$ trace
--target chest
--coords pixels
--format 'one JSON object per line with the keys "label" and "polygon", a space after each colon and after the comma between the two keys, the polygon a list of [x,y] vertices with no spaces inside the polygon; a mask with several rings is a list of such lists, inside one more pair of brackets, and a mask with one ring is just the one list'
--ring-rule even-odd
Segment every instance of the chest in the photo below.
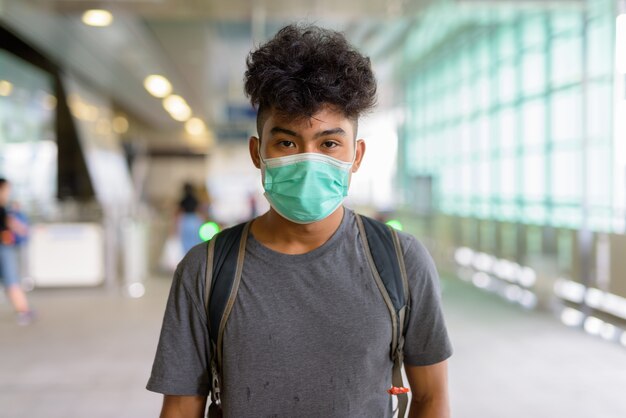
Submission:
{"label": "chest", "polygon": [[369,356],[388,356],[391,337],[391,322],[389,314],[366,260],[357,253],[348,251],[336,253],[332,256],[294,265],[275,265],[270,262],[250,257],[244,265],[242,279],[233,310],[226,327],[225,343],[236,345],[241,353],[258,356],[260,352],[271,353],[270,356],[301,356],[303,352],[315,353],[315,357],[336,356],[365,359]]}

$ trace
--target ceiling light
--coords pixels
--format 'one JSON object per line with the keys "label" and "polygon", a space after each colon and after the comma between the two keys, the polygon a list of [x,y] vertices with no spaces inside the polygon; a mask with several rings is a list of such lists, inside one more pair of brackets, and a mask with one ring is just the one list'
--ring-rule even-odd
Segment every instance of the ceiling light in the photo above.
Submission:
{"label": "ceiling light", "polygon": [[188,109],[178,111],[176,112],[171,112],[170,115],[172,118],[178,121],[183,122],[189,120],[192,114],[191,109],[187,108]]}
{"label": "ceiling light", "polygon": [[9,96],[11,93],[13,89],[13,84],[8,81],[4,80],[0,80],[0,96]]}
{"label": "ceiling light", "polygon": [[57,100],[55,96],[45,93],[43,96],[42,101],[42,105],[44,109],[49,110],[53,110],[56,108],[57,104]]}
{"label": "ceiling light", "polygon": [[154,96],[158,98],[163,98],[167,96],[171,93],[172,89],[171,83],[164,77],[160,75],[150,75],[144,79],[144,86],[149,93]]}
{"label": "ceiling light", "polygon": [[82,17],[83,23],[90,26],[99,27],[105,27],[110,25],[113,21],[113,17],[111,13],[106,10],[94,9],[85,11]]}
{"label": "ceiling light", "polygon": [[110,120],[102,118],[104,119],[100,119],[97,121],[95,129],[98,134],[103,135],[107,135],[111,133],[111,125]]}
{"label": "ceiling light", "polygon": [[178,121],[186,121],[191,117],[192,113],[190,108],[186,102],[181,96],[175,95],[170,95],[163,100],[163,104],[164,108],[168,111],[172,118]]}
{"label": "ceiling light", "polygon": [[126,117],[119,115],[121,116],[116,116],[113,120],[112,125],[113,131],[118,134],[122,134],[127,132],[129,127],[129,123]]}
{"label": "ceiling light", "polygon": [[189,119],[185,124],[185,130],[191,135],[198,136],[206,132],[206,126],[204,122],[200,119],[196,117]]}
{"label": "ceiling light", "polygon": [[186,102],[181,96],[177,95],[170,95],[163,100],[163,105],[166,110],[171,113],[175,113],[185,108],[189,108]]}

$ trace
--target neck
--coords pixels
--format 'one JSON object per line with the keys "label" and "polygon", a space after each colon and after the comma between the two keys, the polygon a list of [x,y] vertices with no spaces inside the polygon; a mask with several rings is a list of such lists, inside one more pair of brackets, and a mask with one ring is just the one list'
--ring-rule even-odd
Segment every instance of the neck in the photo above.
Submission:
{"label": "neck", "polygon": [[344,215],[344,209],[341,205],[336,211],[323,220],[309,224],[296,224],[284,218],[272,209],[263,215],[255,219],[251,227],[251,231],[257,241],[275,251],[287,254],[303,254],[311,251],[323,245],[334,233],[340,225]]}

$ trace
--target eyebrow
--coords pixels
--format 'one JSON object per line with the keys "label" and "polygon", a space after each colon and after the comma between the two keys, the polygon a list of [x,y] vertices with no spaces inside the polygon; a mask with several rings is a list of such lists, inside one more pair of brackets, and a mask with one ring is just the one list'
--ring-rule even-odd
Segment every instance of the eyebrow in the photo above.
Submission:
{"label": "eyebrow", "polygon": [[296,137],[300,138],[302,136],[295,132],[284,128],[278,127],[273,127],[270,131],[271,134],[282,133],[287,135]]}
{"label": "eyebrow", "polygon": [[344,136],[347,134],[346,133],[342,128],[338,127],[333,129],[323,131],[315,134],[314,138],[324,137],[322,136],[337,135]]}

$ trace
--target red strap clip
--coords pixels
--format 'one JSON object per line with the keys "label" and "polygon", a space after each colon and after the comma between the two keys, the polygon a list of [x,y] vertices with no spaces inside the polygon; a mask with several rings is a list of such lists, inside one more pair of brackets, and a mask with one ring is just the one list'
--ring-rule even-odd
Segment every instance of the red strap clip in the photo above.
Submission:
{"label": "red strap clip", "polygon": [[407,393],[410,391],[409,388],[403,387],[396,387],[394,386],[387,390],[387,391],[389,394],[394,395],[406,394]]}

